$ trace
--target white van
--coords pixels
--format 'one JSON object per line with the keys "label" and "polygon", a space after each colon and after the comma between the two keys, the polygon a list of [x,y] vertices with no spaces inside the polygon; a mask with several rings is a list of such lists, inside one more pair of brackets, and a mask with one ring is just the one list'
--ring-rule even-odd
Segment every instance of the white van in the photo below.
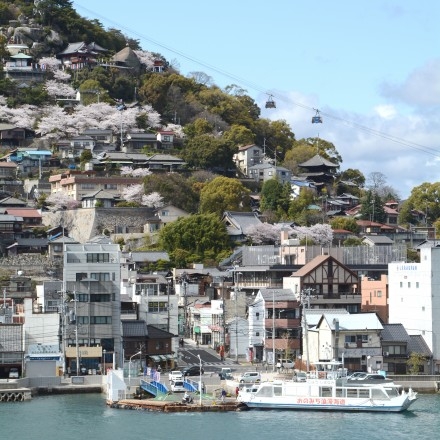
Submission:
{"label": "white van", "polygon": [[259,372],[246,372],[242,374],[239,379],[239,383],[243,384],[244,383],[260,383],[261,381],[261,376]]}
{"label": "white van", "polygon": [[171,382],[171,391],[174,392],[185,392],[184,382],[181,380],[176,380]]}

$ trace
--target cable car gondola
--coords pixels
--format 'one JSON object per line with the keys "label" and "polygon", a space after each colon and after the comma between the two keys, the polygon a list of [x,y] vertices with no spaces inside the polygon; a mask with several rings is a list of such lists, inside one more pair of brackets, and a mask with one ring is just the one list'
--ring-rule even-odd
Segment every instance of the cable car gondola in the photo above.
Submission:
{"label": "cable car gondola", "polygon": [[315,116],[312,117],[312,124],[319,123],[323,123],[322,118],[319,113],[319,110],[316,110],[316,112]]}
{"label": "cable car gondola", "polygon": [[273,99],[272,95],[269,95],[269,97],[265,105],[266,108],[276,108],[276,104],[274,100]]}

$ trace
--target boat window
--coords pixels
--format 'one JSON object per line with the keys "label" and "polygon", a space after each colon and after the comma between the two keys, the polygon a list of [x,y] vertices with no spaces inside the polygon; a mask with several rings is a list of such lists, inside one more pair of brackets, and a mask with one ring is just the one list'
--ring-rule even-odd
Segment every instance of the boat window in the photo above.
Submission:
{"label": "boat window", "polygon": [[346,396],[346,389],[344,388],[336,388],[336,392],[335,396],[341,398],[345,398]]}
{"label": "boat window", "polygon": [[274,387],[270,386],[263,386],[259,388],[259,390],[255,394],[262,397],[272,397],[273,393],[272,388]]}
{"label": "boat window", "polygon": [[321,397],[331,397],[332,395],[332,389],[329,387],[321,387]]}
{"label": "boat window", "polygon": [[347,398],[357,398],[358,393],[356,388],[347,388]]}
{"label": "boat window", "polygon": [[359,398],[370,398],[370,394],[369,389],[359,389]]}
{"label": "boat window", "polygon": [[389,397],[395,397],[399,395],[399,390],[397,388],[393,387],[389,388],[385,388],[386,392],[387,393]]}
{"label": "boat window", "polygon": [[372,398],[375,399],[379,399],[381,400],[388,399],[388,397],[383,389],[378,388],[374,388],[372,391]]}
{"label": "boat window", "polygon": [[274,386],[273,389],[274,395],[277,396],[281,396],[282,394],[282,387],[280,386]]}

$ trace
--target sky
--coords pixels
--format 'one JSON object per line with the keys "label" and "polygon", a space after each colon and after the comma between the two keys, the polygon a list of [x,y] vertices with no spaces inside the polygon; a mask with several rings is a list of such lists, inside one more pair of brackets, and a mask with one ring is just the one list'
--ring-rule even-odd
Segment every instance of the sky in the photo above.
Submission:
{"label": "sky", "polygon": [[[185,76],[192,72],[204,72],[221,88],[235,84],[245,89],[261,108],[261,117],[287,121],[297,138],[318,137],[334,144],[343,159],[340,170],[359,169],[367,179],[370,173],[381,172],[403,200],[410,195],[412,188],[426,182],[434,183],[440,180],[440,35],[438,24],[440,17],[440,0],[311,0],[224,0],[220,2],[169,0],[165,3],[140,0],[117,1],[113,0],[73,1],[73,6],[81,16],[99,21],[106,29],[114,28],[139,41],[144,50],[160,53]],[[265,103],[270,95],[276,102],[276,109],[265,109]],[[311,120],[318,109],[324,123],[312,125]]]}

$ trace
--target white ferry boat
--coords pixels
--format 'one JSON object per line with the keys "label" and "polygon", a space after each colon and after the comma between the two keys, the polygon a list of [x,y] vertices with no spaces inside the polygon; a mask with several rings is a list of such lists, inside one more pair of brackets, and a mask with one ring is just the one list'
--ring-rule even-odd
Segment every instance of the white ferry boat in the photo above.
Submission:
{"label": "white ferry boat", "polygon": [[[344,377],[337,377],[338,371],[332,368],[331,371],[322,371],[305,382],[283,381],[263,382],[249,392],[244,389],[239,393],[237,400],[249,408],[268,409],[313,410],[342,411],[393,412],[403,412],[417,399],[417,394],[410,389],[406,392],[401,386],[385,380],[372,383],[371,381],[349,381]],[[327,363],[326,367],[334,367],[338,363]]]}

